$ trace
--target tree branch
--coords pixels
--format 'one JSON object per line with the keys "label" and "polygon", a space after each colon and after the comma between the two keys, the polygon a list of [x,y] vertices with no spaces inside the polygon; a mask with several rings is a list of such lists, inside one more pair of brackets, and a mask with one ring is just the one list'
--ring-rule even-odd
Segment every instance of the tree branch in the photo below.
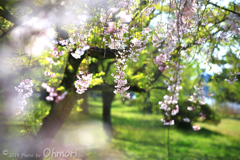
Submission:
{"label": "tree branch", "polygon": [[[109,91],[113,92],[115,89],[115,85],[111,85],[104,83],[102,83],[102,84],[91,87],[93,88],[88,88],[88,90],[96,90]],[[130,84],[130,87],[128,91],[139,92],[146,92],[146,90],[138,87],[139,86],[133,85],[131,86]]]}
{"label": "tree branch", "polygon": [[216,4],[209,1],[208,0],[208,4],[210,4],[216,7],[230,12],[238,15],[239,17],[240,15],[240,13],[237,12],[226,8],[224,7],[222,7]]}
{"label": "tree branch", "polygon": [[91,47],[90,50],[84,52],[87,53],[88,53],[89,56],[96,58],[99,60],[103,60],[108,59],[116,58],[116,56],[117,54],[119,58],[120,56],[118,52],[126,52],[122,49],[111,49],[109,48],[105,49],[96,47]]}
{"label": "tree branch", "polygon": [[18,22],[18,19],[12,15],[6,10],[4,10],[0,9],[0,16],[9,21],[10,21],[15,24]]}
{"label": "tree branch", "polygon": [[69,53],[68,58],[67,64],[65,68],[64,75],[62,82],[60,83],[60,87],[61,86],[65,87],[65,90],[67,90],[71,88],[76,78],[76,73],[77,75],[78,68],[80,64],[84,58],[84,57],[79,58],[81,59],[76,59],[70,54]]}
{"label": "tree branch", "polygon": [[136,75],[138,71],[139,72],[143,72],[143,69],[144,71],[147,65],[146,63],[144,64],[143,65],[143,66],[135,71],[134,71],[133,75]]}
{"label": "tree branch", "polygon": [[154,87],[150,89],[158,89],[165,90],[169,87],[165,86],[163,87]]}
{"label": "tree branch", "polygon": [[151,83],[155,83],[162,74],[162,73],[158,68],[156,72],[155,72],[153,77],[154,79],[155,80],[151,81]]}

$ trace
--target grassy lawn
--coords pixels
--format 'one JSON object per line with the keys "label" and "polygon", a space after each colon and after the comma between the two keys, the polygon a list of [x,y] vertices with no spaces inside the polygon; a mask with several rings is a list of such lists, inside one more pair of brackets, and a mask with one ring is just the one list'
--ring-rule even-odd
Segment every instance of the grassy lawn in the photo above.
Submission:
{"label": "grassy lawn", "polygon": [[[91,139],[92,144],[90,144],[82,138],[76,140],[76,138],[67,138],[67,142],[76,145],[82,143],[81,145],[89,160],[122,159],[129,160],[163,160],[167,159],[167,127],[162,125],[161,119],[161,115],[144,114],[138,111],[137,107],[122,105],[121,101],[114,101],[112,107],[112,121],[115,131],[115,136],[113,139],[109,140],[102,128],[101,117],[102,109],[101,105],[102,105],[101,101],[97,101],[89,100],[90,105],[89,109],[92,116],[86,116],[77,114],[73,114],[70,116],[68,121],[64,126],[61,132],[57,135],[56,139],[61,139],[66,135],[73,137],[81,132],[81,128],[85,127],[84,131],[88,130],[83,137]],[[221,123],[217,126],[202,123],[198,123],[201,127],[201,131],[190,131],[178,130],[174,127],[170,127],[170,151],[171,159],[176,160],[236,160],[240,159],[240,120],[234,119],[222,119]],[[72,136],[67,132],[71,129],[75,131],[78,127],[80,132],[74,132]],[[86,126],[90,127],[87,130]]]}
{"label": "grassy lawn", "polygon": [[[102,104],[100,100],[96,101],[89,99],[89,105],[90,115],[88,116],[80,114],[79,112],[73,111],[70,115],[67,121],[56,136],[50,147],[55,148],[55,150],[65,150],[72,151],[76,150],[80,157],[83,155],[89,160],[167,160],[167,136],[168,128],[161,123],[160,119],[163,117],[160,115],[156,115],[139,112],[137,107],[131,106],[123,105],[121,101],[114,101],[112,107],[112,121],[114,129],[114,138],[109,139],[103,128],[101,117],[102,109]],[[240,119],[231,119],[224,118],[218,126],[210,125],[211,124],[198,123],[201,127],[200,131],[191,131],[177,130],[173,125],[170,129],[170,150],[171,160],[240,160]],[[16,131],[9,133],[9,138],[14,138],[15,132],[21,128],[14,127]],[[14,141],[16,146],[23,145],[20,140],[17,144],[17,139]],[[12,148],[12,145],[5,145],[1,147],[9,149]],[[14,159],[5,156],[3,160]],[[45,160],[56,160],[50,157],[49,158],[45,158]],[[2,160],[1,155],[0,160]]]}

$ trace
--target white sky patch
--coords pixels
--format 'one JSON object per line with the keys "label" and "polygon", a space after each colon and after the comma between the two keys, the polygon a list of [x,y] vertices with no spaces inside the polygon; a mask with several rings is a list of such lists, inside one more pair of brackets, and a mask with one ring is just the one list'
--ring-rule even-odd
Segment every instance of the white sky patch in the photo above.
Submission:
{"label": "white sky patch", "polygon": [[222,68],[219,66],[215,64],[205,64],[207,65],[203,64],[200,64],[200,68],[205,68],[206,69],[205,72],[206,73],[213,75],[214,74],[218,74],[222,73]]}

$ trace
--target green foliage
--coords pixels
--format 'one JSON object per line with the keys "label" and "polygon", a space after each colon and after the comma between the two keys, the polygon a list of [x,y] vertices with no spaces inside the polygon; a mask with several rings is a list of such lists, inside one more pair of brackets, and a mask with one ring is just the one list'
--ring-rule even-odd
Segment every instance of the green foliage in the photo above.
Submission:
{"label": "green foliage", "polygon": [[26,136],[30,136],[31,137],[35,135],[39,129],[41,127],[43,118],[49,114],[50,107],[45,103],[41,101],[33,100],[32,103],[30,103],[26,106],[24,110],[24,114],[19,115],[17,118],[18,119],[20,119],[24,124],[23,123],[23,128],[21,131],[22,135]]}
{"label": "green foliage", "polygon": [[[237,49],[234,50],[230,48],[223,57],[223,60],[213,59],[213,62],[219,65],[226,66],[230,67],[228,68],[224,68],[222,69],[222,73],[216,74],[214,76],[210,84],[210,88],[215,94],[214,98],[220,103],[229,101],[233,102],[237,102],[240,103],[240,94],[239,96],[240,88],[240,75],[235,74],[240,71],[239,58],[239,54],[240,56],[239,50]],[[233,84],[226,81],[226,79],[234,79],[235,76],[238,80],[233,83]]]}
{"label": "green foliage", "polygon": [[71,114],[80,113],[82,111],[81,104],[83,103],[84,99],[79,99],[81,100],[78,100],[76,104],[74,106],[71,112]]}
{"label": "green foliage", "polygon": [[[179,104],[178,102],[179,108],[179,113],[176,114],[178,115],[172,116],[172,119],[174,119],[175,123],[178,127],[187,129],[191,129],[194,122],[199,121],[200,114],[201,112],[204,116],[206,118],[201,120],[201,121],[216,125],[220,123],[221,119],[219,115],[208,105],[207,104],[203,105],[201,105],[198,103],[193,103],[187,100],[179,100]],[[190,119],[190,123],[185,122],[184,123],[183,118],[187,118],[186,117]],[[192,111],[190,111],[186,108],[191,107],[195,109]]]}
{"label": "green foliage", "polygon": [[92,79],[90,83],[90,88],[93,86],[102,84],[103,82],[103,78],[102,78],[105,74],[106,73],[102,71],[99,73],[94,74]]}

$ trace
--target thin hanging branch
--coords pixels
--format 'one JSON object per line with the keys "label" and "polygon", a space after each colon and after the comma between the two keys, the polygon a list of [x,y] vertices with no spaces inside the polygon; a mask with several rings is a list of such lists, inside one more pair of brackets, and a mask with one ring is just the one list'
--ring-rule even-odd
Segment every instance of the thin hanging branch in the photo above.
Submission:
{"label": "thin hanging branch", "polygon": [[240,16],[240,13],[237,12],[226,8],[224,7],[222,7],[216,4],[209,1],[208,0],[208,4],[210,4],[218,8],[228,11],[237,15]]}

